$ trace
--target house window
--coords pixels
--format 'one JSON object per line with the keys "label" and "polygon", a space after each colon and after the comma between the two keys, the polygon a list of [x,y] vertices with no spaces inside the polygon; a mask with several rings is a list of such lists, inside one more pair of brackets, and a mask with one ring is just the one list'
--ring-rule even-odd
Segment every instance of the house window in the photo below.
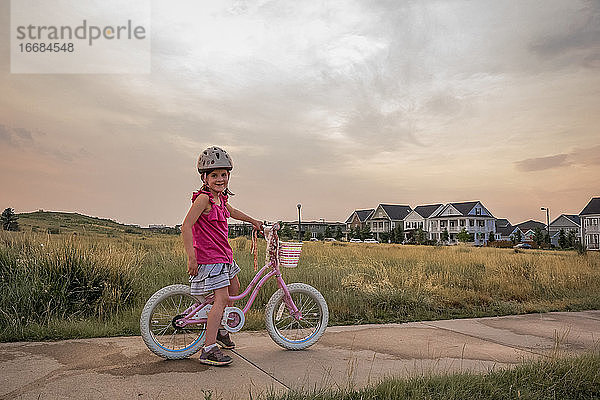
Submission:
{"label": "house window", "polygon": [[447,222],[445,221],[440,221],[440,226],[441,228],[445,228],[447,224]]}
{"label": "house window", "polygon": [[465,220],[460,220],[460,226],[463,227],[465,226]]}
{"label": "house window", "polygon": [[474,225],[474,221],[475,220],[471,219],[469,221],[469,226],[473,227]]}
{"label": "house window", "polygon": [[477,225],[480,227],[484,227],[485,225],[485,221],[481,220],[479,220]]}
{"label": "house window", "polygon": [[481,210],[480,208],[476,208],[475,211],[475,215],[481,215]]}
{"label": "house window", "polygon": [[449,226],[452,227],[450,228],[455,227],[456,223],[456,221],[452,220],[450,221],[449,222]]}

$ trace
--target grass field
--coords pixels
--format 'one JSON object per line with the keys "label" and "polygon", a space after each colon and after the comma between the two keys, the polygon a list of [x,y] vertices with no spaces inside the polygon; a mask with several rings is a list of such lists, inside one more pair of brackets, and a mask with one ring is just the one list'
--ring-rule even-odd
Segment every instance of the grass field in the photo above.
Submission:
{"label": "grass field", "polygon": [[[460,400],[465,399],[523,399],[536,400],[559,399],[563,400],[578,399],[600,399],[600,355],[596,352],[578,357],[529,362],[511,369],[496,371],[485,374],[466,373],[449,375],[419,375],[407,379],[391,378],[372,386],[357,390],[350,388],[343,390],[321,390],[310,392],[288,392],[282,395],[274,394],[262,397],[269,400],[360,400],[364,399],[385,400],[420,399]],[[212,399],[212,393],[205,397]]]}
{"label": "grass field", "polygon": [[[600,254],[591,252],[582,255],[569,251],[515,250],[456,246],[441,247],[398,245],[305,242],[299,268],[283,270],[285,282],[305,282],[317,288],[327,300],[330,310],[330,324],[355,324],[411,321],[513,314],[542,311],[600,309]],[[139,334],[139,313],[147,298],[160,287],[176,283],[187,283],[185,255],[180,238],[172,235],[121,233],[115,236],[87,234],[69,235],[51,235],[32,232],[0,232],[0,341],[10,341]],[[240,278],[243,285],[248,284],[254,273],[249,239],[238,238],[231,241],[236,259],[242,268]],[[247,318],[246,329],[263,329],[263,307],[275,289],[274,281],[263,288]],[[259,241],[259,260],[264,260],[264,241]]]}

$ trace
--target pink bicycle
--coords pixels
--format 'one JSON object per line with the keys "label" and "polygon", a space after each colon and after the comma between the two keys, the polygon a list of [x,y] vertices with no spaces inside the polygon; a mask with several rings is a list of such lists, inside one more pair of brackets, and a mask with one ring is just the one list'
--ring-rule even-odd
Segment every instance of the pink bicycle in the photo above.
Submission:
{"label": "pink bicycle", "polygon": [[[273,341],[285,349],[298,350],[305,349],[317,342],[327,327],[329,315],[327,303],[319,291],[310,285],[300,283],[286,284],[281,276],[280,265],[291,261],[291,266],[298,261],[300,248],[292,243],[280,243],[277,235],[278,223],[264,228],[267,241],[266,263],[257,273],[243,293],[229,298],[235,301],[240,300],[251,294],[244,308],[226,307],[222,320],[223,327],[230,332],[236,332],[242,329],[245,321],[245,316],[265,282],[275,276],[279,288],[271,297],[266,306],[265,313],[266,328]],[[146,303],[140,316],[140,328],[142,337],[148,348],[157,355],[167,359],[181,359],[191,356],[201,348],[204,342],[208,312],[212,306],[213,296],[191,296],[189,285],[176,284],[165,287],[154,293]]]}

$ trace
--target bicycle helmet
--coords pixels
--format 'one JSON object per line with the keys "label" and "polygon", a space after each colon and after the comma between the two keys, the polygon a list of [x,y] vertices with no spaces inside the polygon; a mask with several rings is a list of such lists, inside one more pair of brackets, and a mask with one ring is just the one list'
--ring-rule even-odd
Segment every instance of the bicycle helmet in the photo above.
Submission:
{"label": "bicycle helmet", "polygon": [[215,146],[208,148],[201,153],[198,160],[197,167],[200,174],[216,169],[225,169],[229,171],[233,169],[233,163],[230,157],[227,152],[220,148]]}

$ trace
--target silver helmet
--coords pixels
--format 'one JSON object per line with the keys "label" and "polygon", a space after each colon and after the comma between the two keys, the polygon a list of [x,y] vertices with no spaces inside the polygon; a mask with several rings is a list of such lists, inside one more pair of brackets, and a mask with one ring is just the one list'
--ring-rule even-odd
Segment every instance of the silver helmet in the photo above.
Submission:
{"label": "silver helmet", "polygon": [[227,152],[220,148],[215,146],[208,148],[201,153],[198,160],[197,167],[200,174],[216,169],[220,169],[233,170],[233,163],[230,157]]}

